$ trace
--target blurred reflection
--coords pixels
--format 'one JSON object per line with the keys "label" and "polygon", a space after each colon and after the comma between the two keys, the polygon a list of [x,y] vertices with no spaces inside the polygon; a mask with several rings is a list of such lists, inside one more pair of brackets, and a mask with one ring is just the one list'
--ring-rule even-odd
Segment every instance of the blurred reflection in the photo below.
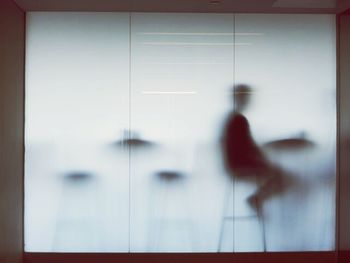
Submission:
{"label": "blurred reflection", "polygon": [[301,151],[314,148],[315,147],[315,143],[305,138],[290,138],[288,139],[283,139],[269,142],[264,145],[264,147],[268,149],[272,149],[282,151]]}
{"label": "blurred reflection", "polygon": [[[270,186],[274,185],[282,173],[281,169],[271,164],[257,145],[252,137],[248,120],[243,114],[243,112],[249,104],[252,91],[250,87],[243,84],[241,84],[234,87],[233,97],[234,103],[234,110],[229,117],[224,129],[222,143],[225,165],[229,175],[238,179],[252,180],[256,180],[260,182],[260,186],[255,193],[248,198],[249,204],[256,210],[266,196],[271,194]],[[257,178],[252,178],[252,176],[256,176]]]}
{"label": "blurred reflection", "polygon": [[26,46],[26,58],[29,64],[26,76],[26,114],[28,122],[26,126],[26,161],[25,165],[26,187],[26,235],[25,246],[26,251],[69,252],[108,252],[127,251],[129,242],[129,222],[128,191],[129,179],[128,156],[105,145],[115,140],[115,132],[127,127],[129,123],[129,89],[129,56],[130,47],[129,30],[129,14],[125,13],[54,12],[50,13],[29,13],[27,17],[28,35],[28,42]]}
{"label": "blurred reflection", "polygon": [[190,190],[188,186],[188,175],[177,170],[160,170],[155,173],[153,189],[151,194],[150,213],[149,230],[148,251],[167,251],[169,247],[176,251],[193,251],[194,247],[194,240],[195,236],[194,229],[193,217],[191,209],[189,205],[190,195]]}
{"label": "blurred reflection", "polygon": [[179,180],[184,179],[184,175],[178,172],[174,171],[161,171],[157,173],[156,174],[158,179],[165,182],[175,182]]}
{"label": "blurred reflection", "polygon": [[54,243],[55,248],[62,251],[76,251],[74,250],[88,251],[96,249],[100,246],[99,241],[100,235],[98,227],[99,217],[100,212],[97,200],[99,199],[97,181],[95,176],[91,172],[85,171],[73,171],[64,175],[62,187],[62,198],[59,206]]}
{"label": "blurred reflection", "polygon": [[229,117],[224,130],[224,134],[222,143],[226,167],[228,170],[230,175],[236,174],[239,176],[250,174],[253,169],[254,171],[267,169],[267,161],[262,153],[252,138],[248,120],[242,113],[249,103],[251,90],[249,86],[245,85],[237,85],[234,89],[234,94],[233,98],[234,102],[234,111]]}
{"label": "blurred reflection", "polygon": [[[26,150],[25,165],[26,181],[25,250],[43,252],[230,252],[324,250],[334,249],[335,217],[335,98],[328,95],[335,90],[335,64],[334,17],[321,15],[215,14],[91,13],[54,13],[28,13],[27,73],[26,78]],[[246,85],[235,86],[234,105],[226,98],[233,81],[261,88],[254,96],[254,103],[250,104],[251,88]],[[230,111],[222,132],[223,115]],[[224,158],[227,172],[222,164]]]}
{"label": "blurred reflection", "polygon": [[94,178],[93,177],[91,173],[87,172],[74,172],[67,174],[64,179],[68,184],[72,183],[73,184],[84,183],[89,181]]}
{"label": "blurred reflection", "polygon": [[[294,168],[296,164],[297,160],[303,160],[304,164],[311,165],[306,161],[315,156],[317,148],[315,142],[310,140],[305,132],[301,132],[295,137],[274,140],[263,144],[263,147],[259,147],[252,136],[249,122],[244,113],[250,103],[252,92],[251,88],[247,85],[240,84],[234,87],[233,97],[234,103],[234,109],[228,118],[224,128],[222,139],[222,149],[226,171],[236,186],[240,182],[245,182],[256,185],[256,190],[246,197],[246,200],[249,205],[256,213],[252,215],[238,218],[235,212],[231,219],[235,225],[235,219],[243,220],[252,220],[248,218],[257,217],[260,223],[260,231],[257,227],[254,234],[259,235],[259,231],[262,235],[263,251],[267,250],[265,223],[271,229],[271,223],[265,221],[265,211],[264,203],[269,199],[273,197],[280,197],[278,202],[287,204],[285,212],[296,206],[296,200],[287,201],[292,195],[300,201],[304,201],[308,200],[311,190],[311,185],[309,185],[310,175],[307,174]],[[229,194],[237,188],[235,185],[225,192],[226,198],[239,198],[239,193],[235,193]],[[270,158],[278,154],[280,160],[285,159],[287,166],[282,162],[275,163],[276,159]],[[223,220],[220,234],[219,249],[221,240],[224,234],[224,220]],[[239,233],[234,233],[234,235],[242,236],[241,230],[234,228]],[[287,191],[295,193],[286,197]],[[224,212],[224,219],[228,218]],[[267,207],[268,213],[272,210]]]}
{"label": "blurred reflection", "polygon": [[[252,91],[248,85],[241,84],[234,87],[233,96],[234,110],[230,115],[225,125],[222,140],[222,148],[226,169],[230,178],[249,182],[256,185],[256,189],[251,195],[247,197],[247,201],[250,207],[256,211],[256,216],[261,225],[262,244],[263,250],[266,251],[266,239],[264,221],[264,217],[262,209],[262,205],[266,199],[284,192],[292,183],[291,177],[279,167],[271,163],[256,143],[252,136],[249,123],[243,113],[250,102]],[[300,140],[283,140],[274,144],[283,147],[302,147],[305,142]],[[220,252],[220,245],[224,232],[223,228],[224,222],[223,220],[220,236],[219,247]],[[234,188],[227,190],[226,199],[230,196],[229,192]],[[223,218],[226,219],[225,212]],[[235,221],[235,216],[231,219]]]}
{"label": "blurred reflection", "polygon": [[136,149],[139,148],[144,148],[148,146],[152,146],[153,144],[153,143],[147,140],[143,139],[142,138],[139,133],[134,131],[124,130],[123,132],[122,139],[118,140],[115,144],[118,146],[129,146]]}

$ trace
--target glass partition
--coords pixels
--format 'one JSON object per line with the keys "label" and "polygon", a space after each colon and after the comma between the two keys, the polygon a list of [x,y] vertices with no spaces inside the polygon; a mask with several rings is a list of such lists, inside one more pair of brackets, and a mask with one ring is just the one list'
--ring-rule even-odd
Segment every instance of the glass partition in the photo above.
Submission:
{"label": "glass partition", "polygon": [[245,252],[268,251],[321,251],[335,249],[335,152],[336,130],[335,17],[330,15],[211,14],[149,13],[29,12],[27,18],[25,169],[25,251],[36,252]]}
{"label": "glass partition", "polygon": [[[216,251],[220,250],[233,251],[232,222],[221,222],[225,202],[229,202],[231,197],[225,197],[225,188],[232,188],[227,177],[223,173],[219,142],[225,115],[232,107],[232,103],[228,98],[233,82],[233,33],[234,29],[233,16],[229,14],[151,14],[137,13],[131,15],[131,130],[149,145],[142,148],[132,147],[131,154],[131,244],[132,251],[171,252]],[[220,237],[220,227],[225,223],[225,237]],[[232,217],[232,211],[227,210],[228,216]],[[222,248],[217,246],[222,238]]]}
{"label": "glass partition", "polygon": [[[336,144],[336,66],[335,17],[331,15],[280,15],[236,14],[235,21],[236,41],[248,44],[235,47],[235,83],[250,86],[249,104],[242,111],[249,121],[253,137],[261,148],[265,155],[275,168],[277,175],[263,180],[264,188],[261,192],[261,215],[263,219],[266,251],[298,251],[302,250],[313,251],[335,249],[335,191],[336,174],[335,170]],[[235,237],[239,240],[240,236],[244,235],[245,223],[237,221]],[[237,179],[237,187],[244,183]]]}
{"label": "glass partition", "polygon": [[129,15],[125,13],[35,13],[28,13],[27,22],[26,95],[25,152],[25,251],[127,251],[129,238],[129,173],[128,148],[121,143],[129,126]]}

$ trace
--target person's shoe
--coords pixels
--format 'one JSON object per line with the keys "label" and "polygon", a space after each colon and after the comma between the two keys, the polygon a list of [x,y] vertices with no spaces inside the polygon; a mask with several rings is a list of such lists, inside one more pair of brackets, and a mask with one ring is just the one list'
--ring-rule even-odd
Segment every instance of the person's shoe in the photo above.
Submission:
{"label": "person's shoe", "polygon": [[253,210],[257,211],[259,206],[259,202],[257,193],[252,195],[247,198],[247,201],[249,205]]}

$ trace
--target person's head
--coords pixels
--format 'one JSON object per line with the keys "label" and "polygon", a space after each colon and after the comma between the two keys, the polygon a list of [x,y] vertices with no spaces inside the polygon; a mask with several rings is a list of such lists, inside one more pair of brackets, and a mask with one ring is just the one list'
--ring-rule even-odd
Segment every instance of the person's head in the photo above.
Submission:
{"label": "person's head", "polygon": [[234,108],[236,109],[234,110],[239,112],[244,110],[249,103],[251,94],[252,92],[251,88],[248,85],[244,84],[239,84],[234,86],[233,92]]}

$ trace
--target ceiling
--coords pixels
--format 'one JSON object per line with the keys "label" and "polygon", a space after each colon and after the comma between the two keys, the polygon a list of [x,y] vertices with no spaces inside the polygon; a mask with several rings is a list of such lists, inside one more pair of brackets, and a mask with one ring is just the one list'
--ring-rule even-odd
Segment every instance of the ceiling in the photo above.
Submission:
{"label": "ceiling", "polygon": [[147,12],[188,12],[223,13],[340,13],[345,11],[350,8],[350,0],[13,0],[23,9],[27,11],[124,11]]}

